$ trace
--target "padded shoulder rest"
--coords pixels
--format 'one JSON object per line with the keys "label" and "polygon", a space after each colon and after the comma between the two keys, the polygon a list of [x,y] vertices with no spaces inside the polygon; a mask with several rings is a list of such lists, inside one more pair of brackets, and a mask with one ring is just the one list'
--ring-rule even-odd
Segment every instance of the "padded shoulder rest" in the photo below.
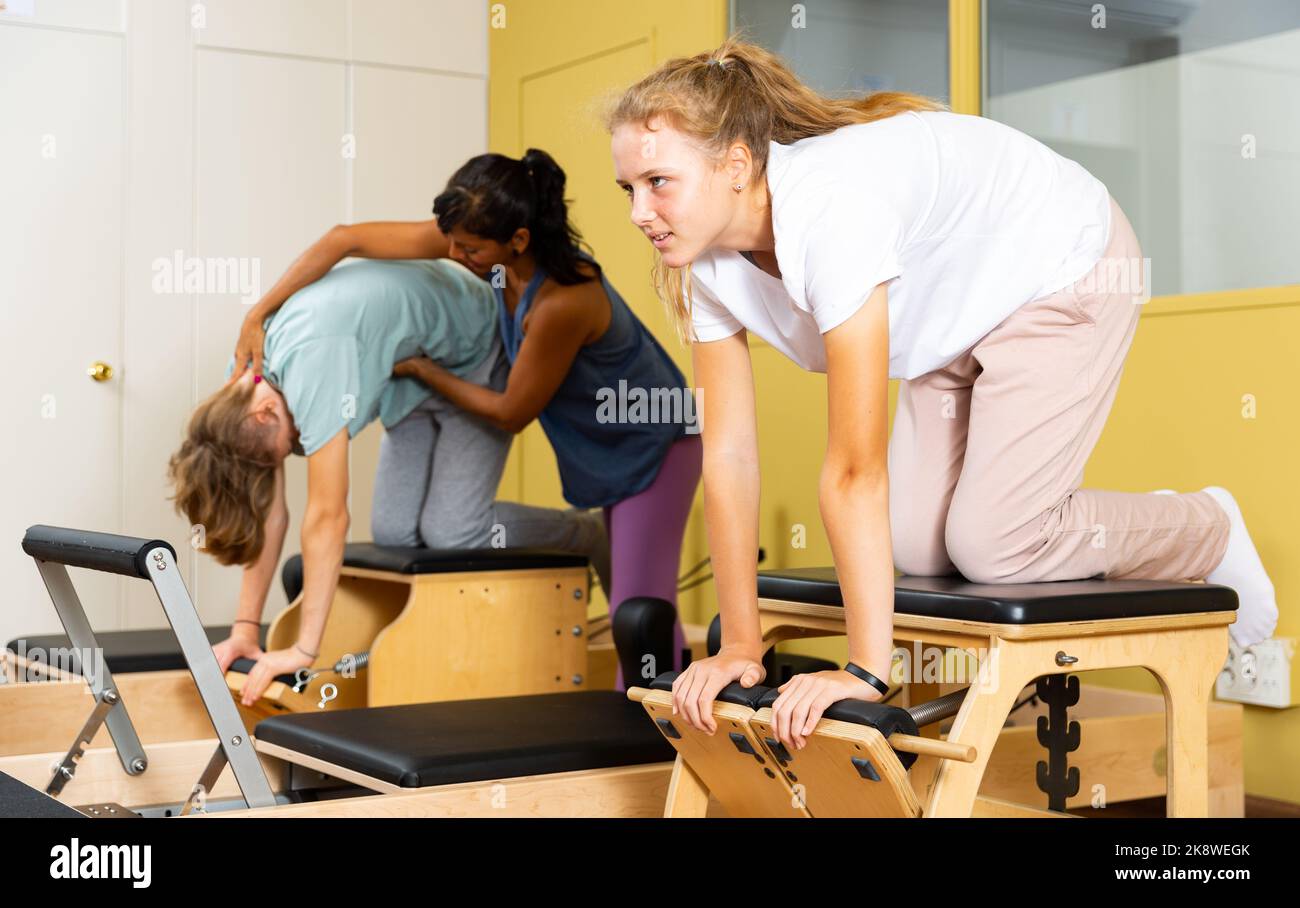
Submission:
{"label": "padded shoulder rest", "polygon": [[[914,736],[919,733],[913,717],[906,709],[882,703],[857,700],[843,700],[831,705],[823,714],[824,718],[868,726],[876,729],[886,739],[896,732]],[[718,693],[716,700],[757,710],[764,707],[771,707],[779,695],[778,689],[761,685],[745,688],[734,681]],[[658,675],[650,685],[651,690],[671,691],[672,684],[679,673],[674,671]],[[896,752],[905,769],[915,761],[916,755],[909,752]]]}
{"label": "padded shoulder rest", "polygon": [[[903,575],[895,579],[895,612],[902,614],[1003,624],[1030,624],[1157,616],[1237,610],[1237,593],[1227,586],[1173,581],[1091,579],[1020,584],[974,584],[957,575],[925,577]],[[834,567],[759,571],[757,589],[759,598],[843,607],[843,600]]]}
{"label": "padded shoulder rest", "polygon": [[[770,706],[777,696],[776,690],[760,684],[747,688],[733,681],[720,691],[715,699],[717,701],[757,710],[763,706]],[[670,671],[659,674],[650,684],[649,688],[656,691],[671,692],[673,683],[681,672]]]}
{"label": "padded shoulder rest", "polygon": [[[170,628],[99,632],[95,635],[104,653],[105,665],[111,673],[164,671],[187,668],[179,643]],[[72,646],[68,636],[55,634],[16,638],[7,644],[7,649],[16,654],[42,655],[39,661],[49,664],[51,651],[65,651]],[[210,643],[214,644],[229,637],[231,626],[211,626],[204,629]],[[263,625],[260,630],[260,642],[264,647],[267,626]],[[61,663],[59,667],[72,669],[71,665]]]}
{"label": "padded shoulder rest", "polygon": [[647,718],[643,708],[621,692],[603,690],[393,706],[281,715],[261,721],[253,732],[258,739],[397,785],[410,788],[670,761],[676,757],[674,749]]}
{"label": "padded shoulder rest", "polygon": [[23,552],[39,560],[146,579],[150,576],[146,555],[158,547],[166,549],[175,561],[175,548],[165,540],[151,539],[47,525],[33,525],[27,529],[22,542]]}

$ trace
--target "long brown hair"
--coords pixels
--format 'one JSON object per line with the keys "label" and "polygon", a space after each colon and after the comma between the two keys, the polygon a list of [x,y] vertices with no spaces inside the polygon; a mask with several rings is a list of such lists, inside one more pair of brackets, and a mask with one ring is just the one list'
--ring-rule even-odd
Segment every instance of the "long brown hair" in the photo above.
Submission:
{"label": "long brown hair", "polygon": [[[769,142],[786,145],[808,137],[829,133],[843,126],[877,121],[905,111],[947,110],[946,106],[937,100],[906,92],[882,91],[856,98],[827,98],[803,83],[777,55],[734,34],[710,53],[672,59],[626,90],[605,114],[605,127],[609,132],[626,123],[647,125],[653,117],[661,117],[708,155],[720,158],[736,141],[748,145],[756,166],[755,180],[765,180]],[[653,283],[684,345],[692,342],[690,295],[690,265],[679,268],[666,266],[658,256],[653,271]]]}
{"label": "long brown hair", "polygon": [[274,426],[261,427],[248,413],[254,390],[251,383],[233,383],[215,393],[198,405],[191,417],[183,444],[168,462],[168,478],[175,487],[174,506],[202,531],[202,550],[224,565],[246,565],[257,561],[265,542],[265,521],[274,503],[276,471],[281,464],[271,449]]}

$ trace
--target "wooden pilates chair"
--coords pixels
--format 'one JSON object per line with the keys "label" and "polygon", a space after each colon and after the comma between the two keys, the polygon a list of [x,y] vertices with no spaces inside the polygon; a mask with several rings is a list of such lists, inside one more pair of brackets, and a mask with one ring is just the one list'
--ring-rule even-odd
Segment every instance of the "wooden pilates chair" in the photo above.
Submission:
{"label": "wooden pilates chair", "polygon": [[[944,743],[962,746],[971,759],[941,752],[921,752],[906,773],[920,811],[912,815],[900,795],[898,816],[1038,815],[1040,810],[978,795],[986,766],[1008,715],[1027,685],[1034,684],[1049,707],[1048,716],[1039,720],[1038,737],[1047,752],[1032,770],[1050,809],[1058,814],[1078,791],[1079,768],[1069,766],[1068,755],[1080,746],[1080,724],[1068,720],[1067,709],[1078,696],[1078,681],[1070,673],[1140,665],[1158,679],[1165,698],[1167,815],[1205,817],[1208,811],[1207,720],[1213,684],[1227,653],[1227,626],[1234,620],[1238,597],[1230,588],[1202,583],[1126,580],[1089,580],[1026,584],[972,584],[957,576],[896,578],[894,632],[896,646],[927,645],[966,652],[976,663]],[[833,567],[760,572],[758,583],[760,623],[766,647],[788,639],[845,634],[842,598]],[[906,674],[909,704],[935,699],[939,683]],[[764,728],[760,709],[749,722],[758,737]],[[680,748],[676,777],[700,785],[685,773]],[[852,781],[853,764],[840,761],[842,778]],[[824,720],[817,735],[845,730]],[[920,733],[938,742],[939,727],[932,725]],[[808,758],[794,754],[794,766]]]}
{"label": "wooden pilates chair", "polygon": [[[346,545],[339,581],[315,666],[286,683],[277,682],[256,704],[264,716],[287,711],[324,710],[579,690],[586,689],[588,570],[584,556],[529,549],[447,550],[381,547],[366,542]],[[300,595],[270,623],[266,643],[268,650],[291,646],[297,639],[302,604]],[[227,681],[234,692],[240,691],[246,675],[233,665]]]}
{"label": "wooden pilates chair", "polygon": [[909,782],[908,770],[919,754],[967,762],[974,760],[974,749],[920,736],[918,728],[955,714],[964,695],[961,691],[908,709],[882,703],[848,700],[830,706],[805,749],[791,753],[775,738],[770,707],[779,692],[762,684],[747,688],[733,682],[717,694],[712,713],[718,730],[711,734],[692,728],[681,714],[673,715],[671,690],[676,671],[657,677],[648,688],[629,688],[628,699],[639,703],[678,754],[664,817],[704,817],[709,799],[716,798],[728,816],[752,818],[871,817],[920,817],[921,805]]}
{"label": "wooden pilates chair", "polygon": [[[96,817],[138,812],[156,816],[205,813],[230,773],[245,811],[228,811],[228,815],[291,813],[360,816],[655,815],[661,810],[671,770],[672,749],[641,718],[641,710],[616,691],[583,691],[287,714],[260,723],[267,740],[259,746],[246,734],[176,566],[174,551],[167,542],[37,525],[28,529],[22,547],[35,560],[75,650],[88,654],[101,650],[65,568],[74,566],[150,580],[159,596],[216,735],[215,740],[184,742],[184,748],[153,748],[146,754],[113,673],[98,659],[80,660],[77,668],[91,693],[91,714],[43,789],[46,795],[56,797],[65,789],[121,792],[115,803],[97,799],[81,809]],[[666,661],[672,653],[656,651],[664,640],[671,645],[672,605],[661,600],[643,599],[624,602],[612,628],[626,671],[634,671],[647,654]],[[46,755],[0,759],[0,768],[30,785]],[[190,783],[200,775],[184,804],[158,804],[159,784]],[[86,749],[101,726],[109,732],[113,748]],[[83,759],[92,764],[90,780],[76,774]],[[216,747],[204,763],[194,748]]]}

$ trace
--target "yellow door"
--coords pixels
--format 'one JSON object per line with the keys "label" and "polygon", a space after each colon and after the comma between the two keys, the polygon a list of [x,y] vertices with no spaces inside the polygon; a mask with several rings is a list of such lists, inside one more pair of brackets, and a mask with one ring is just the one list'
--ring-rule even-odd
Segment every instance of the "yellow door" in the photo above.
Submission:
{"label": "yellow door", "polygon": [[[665,60],[711,49],[725,39],[728,9],[725,0],[672,0],[651,5],[590,2],[586,0],[549,0],[545,3],[493,4],[489,14],[489,148],[515,158],[533,146],[549,152],[566,172],[571,217],[618,291],[689,376],[689,354],[677,341],[649,280],[654,251],[629,221],[627,197],[615,183],[608,136],[600,123],[602,106]],[[515,441],[501,489],[502,496],[544,506],[564,506],[554,455],[540,425],[535,422]],[[691,566],[707,555],[701,509],[697,507],[687,534],[682,563]],[[694,593],[683,598],[683,618],[691,622],[696,614]],[[593,608],[608,608],[602,596],[593,595]]]}

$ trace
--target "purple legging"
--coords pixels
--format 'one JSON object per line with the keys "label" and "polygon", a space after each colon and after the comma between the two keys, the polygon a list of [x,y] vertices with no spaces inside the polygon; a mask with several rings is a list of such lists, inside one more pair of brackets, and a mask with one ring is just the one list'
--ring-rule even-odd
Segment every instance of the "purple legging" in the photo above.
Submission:
{"label": "purple legging", "polygon": [[[620,604],[634,597],[656,597],[670,602],[677,609],[677,585],[683,536],[702,469],[702,444],[699,434],[687,434],[671,446],[655,479],[645,490],[604,509],[611,547],[611,590],[608,597],[612,616]],[[678,616],[674,624],[673,670],[681,670],[681,654],[686,644],[681,622]],[[625,685],[620,664],[615,687],[624,691]],[[669,670],[661,665],[657,671]]]}

